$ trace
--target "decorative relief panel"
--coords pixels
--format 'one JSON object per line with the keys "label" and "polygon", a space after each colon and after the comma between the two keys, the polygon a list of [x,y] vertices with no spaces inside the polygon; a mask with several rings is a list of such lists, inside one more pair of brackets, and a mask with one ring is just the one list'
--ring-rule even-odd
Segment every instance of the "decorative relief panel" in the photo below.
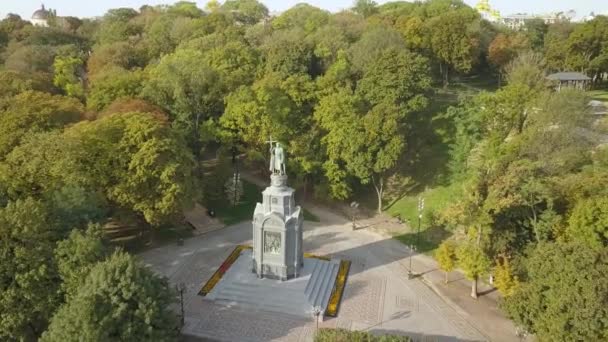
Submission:
{"label": "decorative relief panel", "polygon": [[264,253],[271,254],[280,254],[281,248],[281,233],[275,232],[265,231],[264,234]]}

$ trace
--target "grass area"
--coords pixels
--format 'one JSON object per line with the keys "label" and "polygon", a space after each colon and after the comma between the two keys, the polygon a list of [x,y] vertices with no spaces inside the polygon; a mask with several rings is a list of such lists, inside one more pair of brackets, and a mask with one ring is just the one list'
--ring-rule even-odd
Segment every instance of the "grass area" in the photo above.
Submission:
{"label": "grass area", "polygon": [[[251,220],[253,215],[254,210],[257,203],[262,201],[262,197],[261,195],[262,189],[252,183],[243,180],[243,196],[240,203],[235,206],[233,206],[224,200],[211,203],[207,208],[215,210],[217,216],[225,225],[230,225],[249,220]],[[306,209],[304,207],[303,212],[304,220],[309,221],[316,222],[320,221],[318,217]]]}
{"label": "grass area", "polygon": [[436,219],[437,213],[445,208],[459,198],[461,189],[459,183],[447,186],[438,186],[418,194],[424,198],[424,208],[420,226],[420,230],[418,233],[418,195],[412,195],[406,196],[397,201],[387,209],[387,213],[393,216],[398,217],[405,221],[412,230],[395,236],[396,239],[407,245],[414,245],[419,252],[431,254],[438,247],[441,242],[449,237],[450,233],[437,225]]}
{"label": "grass area", "polygon": [[588,93],[592,100],[594,100],[606,102],[608,103],[608,88],[604,88],[606,89],[602,89],[592,90],[588,92]]}
{"label": "grass area", "polygon": [[[396,239],[407,245],[415,245],[418,251],[431,255],[441,242],[449,237],[450,233],[438,225],[436,221],[437,213],[456,201],[462,192],[459,184],[445,185],[448,173],[447,164],[449,160],[449,140],[452,134],[453,122],[440,115],[446,111],[448,107],[456,105],[465,98],[474,96],[482,91],[495,91],[498,87],[497,80],[491,76],[481,76],[454,77],[447,88],[437,88],[430,101],[430,106],[414,125],[418,129],[412,133],[417,135],[415,141],[409,144],[412,155],[406,159],[414,161],[410,166],[403,168],[402,172],[412,178],[412,185],[404,196],[389,205],[385,210],[392,216],[399,217],[406,222],[413,231],[404,231],[400,234],[394,235]],[[421,222],[420,232],[417,232],[418,224],[418,196],[425,198],[425,206]]]}
{"label": "grass area", "polygon": [[243,182],[243,196],[239,204],[233,206],[225,200],[213,202],[208,205],[208,209],[215,211],[217,216],[224,224],[229,225],[235,224],[247,220],[251,220],[257,202],[262,201],[260,189],[254,184],[244,181]]}

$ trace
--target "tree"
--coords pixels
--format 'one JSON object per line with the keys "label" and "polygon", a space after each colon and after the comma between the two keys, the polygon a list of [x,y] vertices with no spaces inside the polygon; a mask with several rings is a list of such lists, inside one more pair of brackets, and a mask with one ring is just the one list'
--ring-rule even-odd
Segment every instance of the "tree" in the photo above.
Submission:
{"label": "tree", "polygon": [[454,10],[449,10],[438,16],[431,18],[426,22],[429,36],[430,47],[434,55],[439,61],[444,87],[449,83],[450,68],[460,72],[469,72],[477,62],[479,41],[478,33],[479,16],[475,11],[466,7]]}
{"label": "tree", "polygon": [[9,203],[5,208],[0,209],[0,254],[2,261],[0,265],[0,340],[35,340],[46,328],[48,321],[59,304],[57,274],[57,270],[53,258],[53,252],[54,244],[58,237],[52,226],[48,223],[48,213],[43,204],[30,198]]}
{"label": "tree", "polygon": [[139,95],[143,87],[144,76],[140,70],[130,71],[125,70],[119,67],[111,67],[97,74],[95,78],[91,80],[89,92],[87,99],[87,107],[97,111],[101,111],[116,100],[120,98],[129,97],[135,97]]}
{"label": "tree", "polygon": [[54,252],[54,256],[56,260],[59,273],[62,280],[61,287],[63,292],[68,298],[74,296],[78,293],[80,287],[88,275],[90,271],[98,262],[103,261],[108,253],[108,248],[103,241],[103,233],[100,226],[96,225],[90,225],[85,232],[74,228],[67,239],[58,242],[57,246]]}
{"label": "tree", "polygon": [[449,283],[448,282],[448,278],[449,274],[456,266],[456,260],[457,262],[456,253],[457,247],[452,240],[446,240],[440,244],[435,253],[435,257],[438,263],[440,268],[445,272],[445,284]]}
{"label": "tree", "polygon": [[522,51],[528,47],[528,41],[523,35],[517,34],[510,36],[500,33],[491,41],[488,50],[488,60],[499,69],[499,73]]}
{"label": "tree", "polygon": [[312,33],[327,23],[330,17],[330,12],[318,8],[305,3],[301,3],[292,7],[277,17],[274,18],[272,22],[272,27],[280,30],[293,28],[297,28],[302,30],[308,34]]}
{"label": "tree", "polygon": [[267,18],[269,13],[267,7],[263,4],[255,0],[227,0],[222,4],[221,9],[233,13],[237,21],[247,25],[253,25]]}
{"label": "tree", "polygon": [[111,9],[104,15],[99,27],[95,34],[95,39],[98,44],[103,45],[123,41],[127,41],[130,37],[140,33],[142,28],[134,23],[132,19],[136,17],[138,13],[134,9],[128,8],[118,8],[116,9]]}
{"label": "tree", "polygon": [[504,300],[503,308],[516,323],[543,340],[584,340],[595,341],[606,340],[608,336],[608,256],[607,248],[595,249],[579,243],[542,243],[532,250],[530,254],[523,263],[526,277],[519,290]]}
{"label": "tree", "polygon": [[320,102],[315,113],[315,118],[321,128],[327,132],[321,140],[327,151],[328,159],[324,165],[325,173],[330,182],[332,189],[332,195],[337,198],[346,198],[350,192],[350,187],[345,181],[348,176],[355,176],[364,184],[373,183],[378,196],[378,212],[382,211],[382,197],[384,189],[384,174],[394,166],[404,147],[404,143],[400,131],[401,112],[395,105],[383,103],[366,112],[362,111],[363,103],[360,97],[351,93],[347,89],[325,97]]}
{"label": "tree", "polygon": [[472,281],[471,297],[477,299],[478,295],[477,290],[478,277],[486,273],[490,266],[490,262],[483,250],[476,244],[471,242],[463,243],[457,252],[458,258],[458,263],[465,273],[465,276]]}
{"label": "tree", "polygon": [[566,232],[569,238],[575,241],[579,241],[587,246],[594,248],[603,248],[608,247],[608,197],[591,197],[593,198],[581,199],[576,203],[569,218],[568,226]]}
{"label": "tree", "polygon": [[205,120],[219,115],[222,111],[222,98],[224,91],[217,72],[200,61],[205,59],[202,52],[189,49],[179,49],[174,53],[163,57],[158,64],[149,70],[149,78],[144,82],[143,97],[150,102],[158,105],[168,112],[175,126],[184,132],[191,142],[195,155],[199,158],[201,148],[198,133],[199,127]]}
{"label": "tree", "polygon": [[576,26],[568,38],[567,42],[568,48],[567,63],[569,67],[591,75],[594,80],[599,80],[601,74],[608,70],[608,17],[604,16],[598,16],[592,20]]}
{"label": "tree", "polygon": [[377,5],[378,4],[374,1],[370,0],[356,0],[352,9],[354,12],[359,14],[366,18],[378,12]]}
{"label": "tree", "polygon": [[84,72],[82,59],[71,56],[57,56],[53,64],[54,74],[54,79],[53,81],[54,85],[61,89],[69,96],[81,99],[84,97],[84,90],[83,81],[81,76]]}
{"label": "tree", "polygon": [[535,51],[539,51],[543,49],[545,37],[547,33],[549,25],[546,24],[544,20],[540,19],[533,19],[531,20],[526,20],[524,24],[525,33],[530,43],[530,47]]}
{"label": "tree", "polygon": [[261,47],[265,61],[266,73],[277,73],[286,78],[293,74],[308,73],[312,74],[313,66],[313,48],[304,40],[303,31],[295,29],[291,30],[282,30],[274,32],[264,43]]}
{"label": "tree", "polygon": [[514,275],[515,271],[511,262],[508,257],[503,257],[498,259],[494,268],[494,285],[503,296],[505,298],[513,295],[518,289],[520,285],[519,279],[517,275]]}
{"label": "tree", "polygon": [[175,317],[169,307],[174,300],[167,280],[159,278],[126,253],[117,252],[106,260],[93,266],[78,290],[57,312],[53,317],[49,328],[42,337],[41,341],[78,341],[82,339],[99,341],[120,340],[141,340],[170,341],[176,338],[177,326]]}
{"label": "tree", "polygon": [[168,9],[168,13],[173,15],[186,17],[193,18],[198,18],[204,15],[203,11],[197,7],[196,2],[184,1],[179,1],[171,5]]}
{"label": "tree", "polygon": [[193,200],[197,195],[194,176],[194,159],[177,133],[171,130],[167,123],[148,113],[134,113],[111,115],[95,121],[74,126],[66,133],[76,138],[84,150],[92,155],[78,161],[85,168],[100,165],[108,165],[104,168],[95,168],[100,174],[94,178],[97,186],[104,190],[108,199],[141,214],[150,224],[157,225],[176,215],[181,215],[183,210],[191,206]]}
{"label": "tree", "polygon": [[568,47],[567,40],[575,25],[571,22],[560,21],[549,26],[544,41],[543,56],[548,68],[553,71],[562,71],[566,69],[566,60],[568,53]]}
{"label": "tree", "polygon": [[379,55],[377,60],[365,66],[363,70],[363,76],[358,84],[357,91],[366,101],[373,106],[383,103],[394,104],[403,109],[405,114],[422,110],[427,106],[426,92],[431,88],[431,80],[428,60],[420,55],[403,50],[387,49]]}
{"label": "tree", "polygon": [[[6,192],[12,198],[26,194],[40,198],[59,192],[63,189],[82,189],[81,194],[88,195],[93,200],[100,196],[100,202],[93,202],[130,210],[146,219],[150,224],[157,225],[182,214],[198,195],[194,170],[194,160],[180,135],[169,127],[167,122],[149,113],[132,112],[112,115],[90,122],[81,122],[60,133],[35,134],[23,144],[11,152],[0,166],[0,184],[6,185]],[[87,213],[93,207],[81,212]]]}
{"label": "tree", "polygon": [[62,128],[69,123],[73,123],[80,120],[83,112],[82,104],[75,99],[38,92],[32,91],[27,91],[18,95],[11,99],[4,111],[0,113],[0,159],[2,159],[14,148],[19,145],[23,138],[32,133],[48,131]]}

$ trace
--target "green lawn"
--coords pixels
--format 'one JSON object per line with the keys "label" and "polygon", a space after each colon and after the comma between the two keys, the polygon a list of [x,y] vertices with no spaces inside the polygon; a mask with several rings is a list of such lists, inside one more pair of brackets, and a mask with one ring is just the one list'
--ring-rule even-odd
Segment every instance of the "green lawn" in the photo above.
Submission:
{"label": "green lawn", "polygon": [[589,91],[588,93],[592,100],[594,100],[606,102],[608,103],[608,88],[604,89],[600,89]]}
{"label": "green lawn", "polygon": [[[498,87],[497,80],[492,77],[484,76],[454,77],[447,88],[438,87],[430,100],[430,105],[421,119],[416,125],[419,144],[410,146],[417,160],[403,170],[405,174],[412,177],[413,185],[405,196],[390,204],[385,210],[392,216],[399,216],[411,227],[412,231],[404,231],[400,234],[394,235],[396,239],[407,245],[414,244],[420,252],[431,254],[441,242],[449,237],[450,233],[437,224],[436,219],[437,213],[458,199],[461,194],[462,189],[459,184],[445,185],[448,176],[447,164],[449,160],[449,147],[447,143],[453,129],[453,123],[440,115],[446,111],[449,106],[457,105],[464,98],[474,96],[482,91],[495,91]],[[425,206],[421,223],[420,233],[418,231],[418,213],[417,208],[419,195],[425,198]]]}
{"label": "green lawn", "polygon": [[432,253],[438,246],[441,242],[449,237],[450,233],[445,230],[437,224],[436,219],[437,213],[445,208],[451,203],[458,199],[461,194],[461,188],[459,184],[447,186],[439,186],[430,189],[420,194],[424,199],[424,208],[420,226],[420,230],[418,233],[418,194],[406,196],[397,201],[387,209],[387,213],[395,217],[399,216],[403,220],[411,227],[412,231],[405,231],[401,234],[395,236],[396,239],[407,245],[415,245],[418,251],[425,253]]}

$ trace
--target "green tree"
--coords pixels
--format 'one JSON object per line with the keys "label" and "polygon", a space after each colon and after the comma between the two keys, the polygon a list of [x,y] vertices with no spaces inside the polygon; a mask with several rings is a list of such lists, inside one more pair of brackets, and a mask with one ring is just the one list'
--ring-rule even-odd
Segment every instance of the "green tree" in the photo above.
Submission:
{"label": "green tree", "polygon": [[227,0],[222,4],[221,9],[232,13],[235,17],[237,21],[243,23],[247,25],[253,25],[267,18],[269,13],[267,7],[263,4],[255,0]]}
{"label": "green tree", "polygon": [[458,264],[463,270],[467,279],[472,280],[471,297],[477,299],[478,295],[477,288],[477,284],[478,278],[489,270],[490,262],[483,250],[476,244],[471,242],[468,242],[461,245],[457,252],[458,258]]}
{"label": "green tree", "polygon": [[378,212],[382,212],[382,198],[386,173],[394,167],[404,147],[404,142],[401,134],[402,112],[393,104],[383,103],[366,112],[360,109],[365,107],[362,99],[346,90],[342,90],[321,100],[315,112],[315,118],[321,128],[327,132],[321,140],[327,151],[328,159],[324,165],[326,176],[330,181],[333,196],[337,198],[346,198],[350,192],[350,187],[346,182],[349,175],[357,178],[364,184],[373,183],[378,197]]}
{"label": "green tree", "polygon": [[53,258],[54,243],[58,237],[49,223],[47,209],[39,202],[29,198],[10,203],[4,208],[0,209],[0,254],[2,261],[0,265],[0,340],[34,340],[45,330],[49,320],[59,303],[58,291],[57,270]]}
{"label": "green tree", "polygon": [[204,58],[203,53],[195,50],[187,49],[180,49],[174,53],[163,57],[158,64],[151,68],[142,92],[145,99],[160,106],[168,112],[176,127],[186,133],[192,144],[195,155],[199,157],[201,148],[198,133],[200,125],[209,118],[217,116],[222,112],[223,107],[222,98],[224,91],[219,74],[212,68],[201,62]]}
{"label": "green tree", "polygon": [[370,0],[356,0],[353,5],[353,8],[352,8],[354,12],[359,14],[366,18],[378,12],[377,5],[378,4],[374,1]]}
{"label": "green tree", "polygon": [[383,103],[390,103],[399,106],[406,113],[419,111],[425,108],[428,102],[426,96],[431,86],[431,80],[428,60],[420,55],[403,50],[386,49],[375,62],[365,66],[363,70],[363,76],[358,84],[357,91],[368,102],[373,106]]}
{"label": "green tree", "polygon": [[566,232],[571,239],[583,243],[587,246],[595,248],[603,248],[608,247],[608,197],[591,197],[593,198],[581,199],[576,203],[569,218],[568,226]]}
{"label": "green tree", "polygon": [[568,43],[567,45],[568,38],[574,28],[575,24],[573,23],[562,21],[549,25],[544,41],[543,56],[548,68],[553,71],[564,71],[566,68],[566,60],[568,53]]}
{"label": "green tree", "polygon": [[456,254],[457,249],[455,243],[451,240],[446,240],[440,244],[435,253],[435,257],[439,265],[440,269],[445,272],[445,284],[449,283],[448,282],[448,278],[449,274],[456,266],[457,259]]}
{"label": "green tree", "polygon": [[540,19],[533,19],[531,20],[526,20],[524,25],[525,29],[525,33],[528,38],[531,48],[535,51],[539,51],[543,49],[545,37],[547,33],[549,25],[546,24],[544,20]]}
{"label": "green tree", "polygon": [[83,81],[81,76],[84,72],[82,59],[70,56],[57,56],[53,64],[54,73],[54,77],[53,81],[54,85],[61,89],[69,96],[81,99],[84,97],[84,90]]}
{"label": "green tree", "polygon": [[90,83],[89,93],[87,97],[87,107],[100,112],[117,99],[127,97],[134,97],[138,96],[143,88],[144,76],[141,70],[129,71],[125,70],[119,67],[111,67],[99,73]]}
{"label": "green tree", "polygon": [[434,55],[439,61],[444,87],[449,83],[450,69],[465,73],[470,71],[477,62],[478,57],[479,39],[479,16],[475,11],[467,7],[454,10],[449,10],[442,14],[427,20],[427,30],[429,37],[430,47]]}
{"label": "green tree", "polygon": [[32,91],[27,91],[18,95],[11,99],[7,106],[0,114],[0,159],[2,159],[14,148],[19,145],[23,138],[32,133],[48,131],[55,129],[61,129],[67,124],[76,122],[81,119],[83,108],[81,103],[75,99],[38,92]]}
{"label": "green tree", "polygon": [[119,252],[114,254],[106,260],[93,266],[75,294],[61,307],[53,317],[49,328],[42,337],[41,341],[78,341],[83,339],[92,341],[131,340],[171,341],[177,337],[177,323],[174,315],[169,307],[174,299],[167,281],[158,277],[128,254]]}
{"label": "green tree", "polygon": [[54,255],[59,273],[62,281],[61,286],[63,292],[67,297],[71,297],[77,294],[80,287],[83,283],[90,271],[98,262],[103,261],[108,254],[108,248],[103,241],[103,233],[101,227],[97,225],[90,225],[85,232],[74,228],[67,239],[58,242]]}
{"label": "green tree", "polygon": [[608,17],[604,16],[598,16],[592,20],[576,26],[568,38],[568,48],[567,63],[569,67],[591,75],[595,79],[608,70]]}
{"label": "green tree", "polygon": [[328,21],[330,17],[330,12],[318,8],[305,3],[301,3],[292,7],[277,17],[274,18],[272,22],[272,27],[280,30],[284,29],[297,28],[302,30],[308,34],[313,32],[324,26]]}
{"label": "green tree", "polygon": [[526,277],[519,290],[505,299],[503,307],[516,323],[535,335],[542,341],[571,340],[600,341],[608,339],[608,254],[606,248],[595,249],[580,243],[542,243],[534,249],[524,263]]}
{"label": "green tree", "polygon": [[498,259],[494,268],[494,285],[498,290],[505,298],[513,295],[518,289],[520,285],[519,279],[515,272],[514,268],[511,261],[507,257],[503,257]]}
{"label": "green tree", "polygon": [[131,37],[142,32],[142,27],[134,23],[132,19],[136,17],[138,13],[134,9],[128,8],[118,8],[116,9],[110,9],[103,17],[99,27],[95,34],[95,39],[98,44],[104,45],[116,42],[125,42]]}
{"label": "green tree", "polygon": [[74,126],[66,133],[76,138],[84,150],[90,153],[92,157],[83,156],[89,160],[79,160],[84,168],[100,165],[108,165],[104,168],[97,167],[100,176],[86,175],[95,177],[97,185],[104,189],[108,199],[143,215],[149,223],[156,225],[176,215],[181,215],[182,211],[190,206],[197,195],[194,176],[194,162],[191,154],[178,134],[170,129],[167,123],[148,113],[127,113],[118,115],[111,115],[95,121]]}

